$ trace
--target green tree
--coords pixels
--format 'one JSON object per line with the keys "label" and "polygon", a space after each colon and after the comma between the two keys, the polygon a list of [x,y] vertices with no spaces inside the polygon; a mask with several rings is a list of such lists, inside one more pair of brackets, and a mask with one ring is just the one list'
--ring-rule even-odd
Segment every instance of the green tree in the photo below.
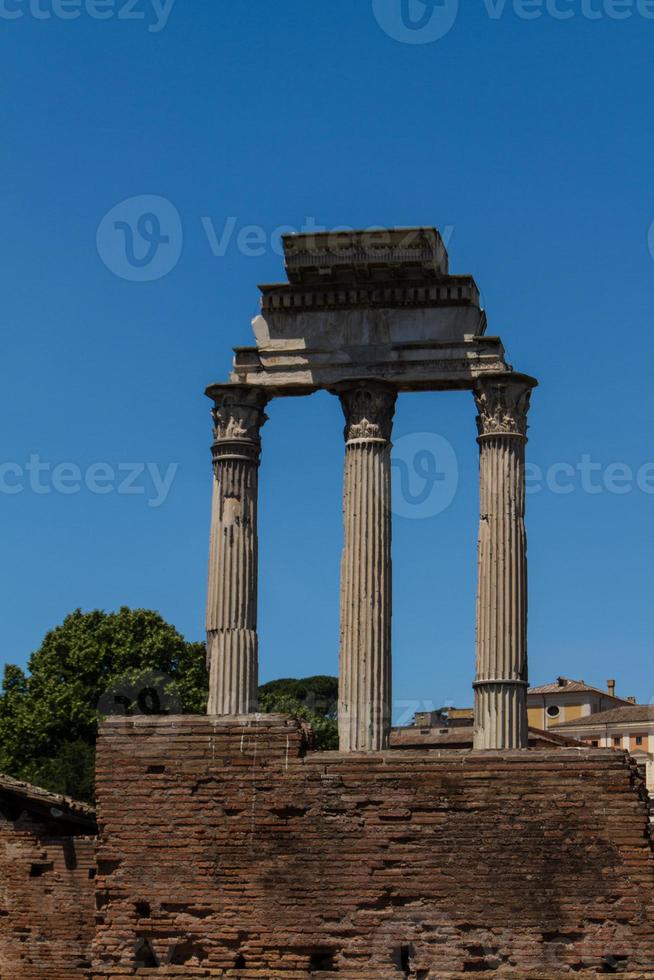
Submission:
{"label": "green tree", "polygon": [[279,712],[294,715],[310,724],[314,732],[316,748],[324,750],[334,750],[338,748],[337,708],[338,700],[338,677],[320,675],[303,679],[279,679],[261,686],[259,690],[260,711],[265,712]]}
{"label": "green tree", "polygon": [[[160,714],[205,714],[208,688],[204,643],[189,643],[155,611],[124,608],[115,613],[74,611],[62,624],[48,633],[39,649],[30,657],[27,674],[14,665],[6,665],[0,699],[0,771],[59,793],[92,802],[94,794],[95,745],[99,719],[111,715]],[[260,687],[260,711],[290,713],[312,724],[317,748],[336,749],[338,744],[336,719],[338,682],[334,677],[319,676],[300,680],[283,678]]]}
{"label": "green tree", "polygon": [[123,608],[114,614],[97,610],[86,614],[78,610],[67,617],[62,625],[47,634],[40,648],[30,657],[28,676],[13,665],[6,666],[0,700],[0,771],[82,799],[93,798],[94,749],[99,717],[111,714],[203,713],[206,709],[207,685],[204,644],[189,643],[156,612]]}

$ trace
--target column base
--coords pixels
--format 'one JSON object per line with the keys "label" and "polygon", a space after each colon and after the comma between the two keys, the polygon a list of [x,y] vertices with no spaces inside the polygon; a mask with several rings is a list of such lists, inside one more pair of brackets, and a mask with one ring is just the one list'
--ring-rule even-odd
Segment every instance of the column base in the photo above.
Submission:
{"label": "column base", "polygon": [[358,706],[356,714],[345,709],[339,701],[339,751],[344,752],[366,751],[372,752],[385,750],[389,748],[389,742],[391,725],[390,710],[387,706],[381,705]]}
{"label": "column base", "polygon": [[209,699],[207,709],[208,715],[242,715],[255,713],[258,708],[258,641],[256,631],[244,629],[210,631],[207,635],[207,656],[210,672]]}
{"label": "column base", "polygon": [[506,680],[477,681],[473,686],[475,690],[474,728],[474,750],[496,750],[528,748],[528,728],[526,698],[528,684],[524,681]]}

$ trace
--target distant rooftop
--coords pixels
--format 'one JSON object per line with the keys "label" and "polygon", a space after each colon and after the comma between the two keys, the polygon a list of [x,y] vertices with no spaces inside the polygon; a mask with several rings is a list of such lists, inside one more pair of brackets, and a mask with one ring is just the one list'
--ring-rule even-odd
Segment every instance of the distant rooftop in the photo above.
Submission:
{"label": "distant rooftop", "polygon": [[[450,728],[432,728],[427,731],[411,726],[392,728],[390,738],[390,748],[425,748],[472,749],[474,733],[472,725]],[[566,737],[563,733],[557,734],[551,729],[546,731],[530,726],[528,730],[529,748],[539,747],[546,745],[554,747],[574,747],[580,744],[574,737]]]}
{"label": "distant rooftop", "polygon": [[609,693],[608,691],[600,689],[594,686],[586,684],[584,680],[577,680],[571,679],[561,676],[555,682],[535,687],[530,687],[527,694],[545,695],[563,693],[594,693],[599,694],[606,698],[611,698],[618,703],[627,704],[628,700]]}
{"label": "distant rooftop", "polygon": [[596,713],[552,726],[552,730],[580,727],[601,727],[608,724],[620,724],[636,722],[645,722],[654,723],[654,705],[644,705],[628,704],[623,706]]}

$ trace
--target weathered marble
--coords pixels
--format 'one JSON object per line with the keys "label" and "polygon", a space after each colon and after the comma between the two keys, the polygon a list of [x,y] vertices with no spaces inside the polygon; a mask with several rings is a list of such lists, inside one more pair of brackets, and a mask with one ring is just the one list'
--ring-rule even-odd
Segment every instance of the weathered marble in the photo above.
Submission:
{"label": "weathered marble", "polygon": [[394,388],[380,383],[361,382],[338,389],[346,421],[345,430],[346,450],[343,505],[345,534],[341,570],[341,617],[339,685],[339,742],[341,751],[378,750],[387,747],[391,720],[392,676],[391,649],[391,618],[392,608],[390,442],[396,395]]}
{"label": "weathered marble", "polygon": [[474,748],[479,749],[526,748],[529,742],[526,705],[527,677],[527,550],[525,526],[525,445],[527,441],[527,416],[534,379],[515,374],[480,380],[475,393],[480,452],[480,523],[478,549],[478,584],[476,626],[476,659]]}
{"label": "weathered marble", "polygon": [[261,285],[261,311],[252,322],[256,347],[237,348],[231,382],[260,385],[278,396],[308,393],[348,379],[385,380],[399,391],[420,390],[471,389],[480,374],[509,370],[501,343],[497,337],[486,337],[486,318],[475,281],[470,275],[449,275],[447,251],[436,229],[412,228],[370,232],[363,231],[284,236],[287,282]]}
{"label": "weathered marble", "polygon": [[214,473],[207,610],[207,651],[210,680],[208,713],[214,715],[240,714],[256,710],[258,681],[257,593],[258,542],[257,537],[258,473],[260,454],[260,430],[266,419],[264,412],[267,397],[256,389],[222,385],[214,390],[214,440],[212,449]]}
{"label": "weathered marble", "polygon": [[[478,403],[482,510],[479,543],[479,583],[477,607],[476,748],[526,747],[527,623],[526,548],[524,521],[524,454],[527,404],[535,380],[514,373],[498,337],[486,336],[487,322],[476,283],[470,275],[451,275],[446,248],[436,229],[418,228],[284,235],[286,282],[261,285],[261,313],[252,321],[257,346],[236,348],[230,385],[211,385],[206,393],[222,406],[225,392],[241,392],[255,403],[252,431],[239,448],[247,446],[246,459],[229,460],[231,450],[217,452],[208,626],[212,682],[210,712],[221,713],[252,710],[256,668],[256,479],[262,411],[266,399],[327,390],[340,395],[347,421],[344,502],[345,544],[342,558],[339,722],[341,749],[381,749],[387,744],[391,710],[391,566],[390,435],[395,399],[399,392],[473,390]],[[220,435],[216,443],[229,445],[229,437]]]}
{"label": "weathered marble", "polygon": [[[400,391],[473,390],[477,378],[509,370],[500,338],[467,336],[460,340],[429,340],[397,342],[373,340],[367,345],[331,347],[307,347],[301,339],[295,347],[277,346],[237,349],[231,379],[234,383],[255,385],[268,391],[275,397],[309,394],[318,390],[331,387],[346,379],[382,379]],[[350,315],[345,310],[342,314],[326,313],[322,322],[325,338],[329,338],[333,320]],[[371,338],[377,338],[382,332],[376,323],[369,330]],[[411,315],[409,311],[395,311],[395,315],[407,322]]]}

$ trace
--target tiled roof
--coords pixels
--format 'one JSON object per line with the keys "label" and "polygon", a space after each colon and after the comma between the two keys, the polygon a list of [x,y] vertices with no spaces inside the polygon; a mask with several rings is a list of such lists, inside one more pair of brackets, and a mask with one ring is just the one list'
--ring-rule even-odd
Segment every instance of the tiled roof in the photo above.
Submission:
{"label": "tiled roof", "polygon": [[[472,747],[473,739],[473,728],[461,726],[448,729],[433,728],[423,735],[420,728],[412,726],[392,728],[390,742],[391,748],[398,747],[415,747],[422,746],[439,748],[456,747]],[[559,746],[575,746],[579,744],[574,738],[555,733],[551,730],[546,731],[529,726],[529,743],[543,742]]]}
{"label": "tiled roof", "polygon": [[2,774],[0,774],[0,794],[20,799],[27,807],[34,806],[42,810],[46,810],[54,817],[63,816],[92,824],[95,820],[95,810],[89,805],[66,796],[56,794],[44,789]]}
{"label": "tiled roof", "polygon": [[540,695],[567,693],[594,693],[599,694],[606,698],[610,698],[619,703],[627,704],[626,699],[621,698],[611,695],[606,691],[587,684],[582,680],[576,680],[560,677],[556,682],[535,687],[529,688],[528,692],[529,696],[533,694]]}
{"label": "tiled roof", "polygon": [[560,723],[552,727],[556,732],[560,729],[595,726],[599,727],[609,724],[620,724],[636,722],[647,722],[654,723],[654,705],[629,705],[599,712],[580,718]]}

